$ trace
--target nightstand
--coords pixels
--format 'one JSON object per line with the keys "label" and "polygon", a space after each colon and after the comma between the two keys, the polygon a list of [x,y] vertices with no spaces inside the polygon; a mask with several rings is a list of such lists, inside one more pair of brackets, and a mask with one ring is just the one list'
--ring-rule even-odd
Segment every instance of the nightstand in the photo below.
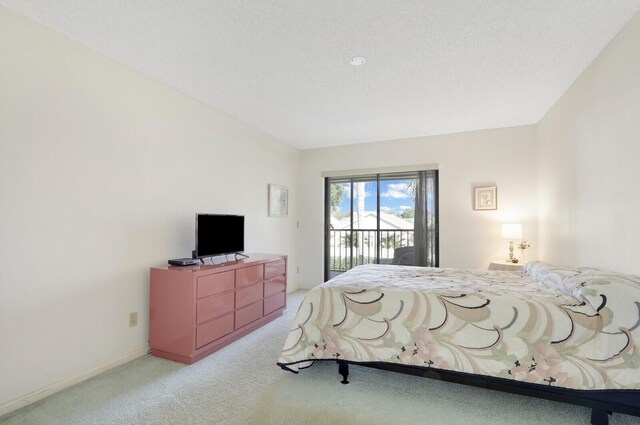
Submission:
{"label": "nightstand", "polygon": [[515,271],[521,271],[523,266],[523,263],[514,263],[506,261],[502,260],[504,261],[492,261],[489,266],[489,270]]}

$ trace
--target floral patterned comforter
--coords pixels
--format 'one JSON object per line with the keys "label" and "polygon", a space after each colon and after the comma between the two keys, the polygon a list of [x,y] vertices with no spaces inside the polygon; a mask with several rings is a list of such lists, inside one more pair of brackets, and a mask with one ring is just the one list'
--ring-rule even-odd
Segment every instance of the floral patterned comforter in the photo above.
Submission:
{"label": "floral patterned comforter", "polygon": [[529,262],[521,272],[486,271],[377,265],[359,266],[309,291],[303,300],[284,345],[278,364],[293,371],[309,366],[315,360],[342,359],[357,362],[387,362],[443,369],[574,389],[640,389],[640,278],[588,268],[559,268],[540,262]]}

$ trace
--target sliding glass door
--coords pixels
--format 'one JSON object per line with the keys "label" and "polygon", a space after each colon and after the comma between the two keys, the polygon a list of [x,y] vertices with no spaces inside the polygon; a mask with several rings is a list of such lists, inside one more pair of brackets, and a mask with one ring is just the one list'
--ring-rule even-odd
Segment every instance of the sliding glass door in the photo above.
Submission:
{"label": "sliding glass door", "polygon": [[378,174],[327,178],[325,182],[325,281],[358,265],[374,263],[381,264],[432,266],[438,266],[437,197],[438,175],[436,170],[420,171],[419,172]]}

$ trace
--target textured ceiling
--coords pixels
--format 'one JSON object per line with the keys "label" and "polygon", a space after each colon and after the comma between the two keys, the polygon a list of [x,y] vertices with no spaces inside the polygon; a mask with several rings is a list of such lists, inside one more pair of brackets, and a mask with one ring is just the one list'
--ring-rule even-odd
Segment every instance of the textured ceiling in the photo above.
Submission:
{"label": "textured ceiling", "polygon": [[[0,0],[1,4],[69,37],[300,149],[536,123],[640,8],[640,0],[335,0],[311,1],[255,0]],[[357,68],[349,64],[351,56],[365,56],[368,63]]]}

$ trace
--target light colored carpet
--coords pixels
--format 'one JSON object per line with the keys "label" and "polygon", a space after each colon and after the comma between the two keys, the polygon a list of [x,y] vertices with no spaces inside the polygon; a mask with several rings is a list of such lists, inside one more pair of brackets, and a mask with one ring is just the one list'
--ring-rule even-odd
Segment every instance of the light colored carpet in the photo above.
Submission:
{"label": "light colored carpet", "polygon": [[[95,377],[0,419],[0,424],[23,425],[41,425],[232,424],[301,424],[318,425],[351,424],[355,425],[412,424],[464,425],[499,424],[511,425],[556,424],[586,425],[590,423],[590,409],[580,407],[355,366],[351,366],[350,385],[341,385],[336,363],[319,363],[297,375],[281,370],[275,364],[292,320],[304,293],[300,291],[288,297],[289,307],[284,316],[191,366],[146,356]],[[640,419],[615,413],[611,419],[611,425],[640,424]]]}

